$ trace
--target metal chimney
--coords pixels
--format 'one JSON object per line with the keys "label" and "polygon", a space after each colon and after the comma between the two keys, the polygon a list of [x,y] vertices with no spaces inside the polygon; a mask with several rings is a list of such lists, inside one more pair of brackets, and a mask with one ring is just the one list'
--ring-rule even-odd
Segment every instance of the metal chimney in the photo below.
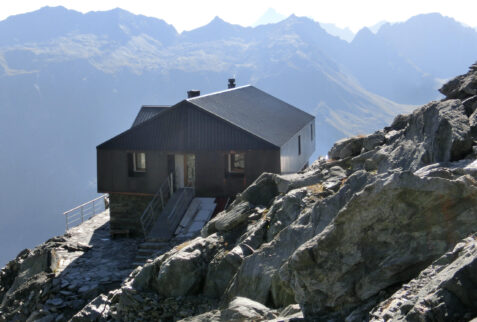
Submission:
{"label": "metal chimney", "polygon": [[228,79],[228,88],[230,89],[235,88],[236,84],[235,83],[235,78],[232,78]]}
{"label": "metal chimney", "polygon": [[195,97],[200,96],[200,90],[191,90],[187,91],[187,94],[188,98],[192,98]]}

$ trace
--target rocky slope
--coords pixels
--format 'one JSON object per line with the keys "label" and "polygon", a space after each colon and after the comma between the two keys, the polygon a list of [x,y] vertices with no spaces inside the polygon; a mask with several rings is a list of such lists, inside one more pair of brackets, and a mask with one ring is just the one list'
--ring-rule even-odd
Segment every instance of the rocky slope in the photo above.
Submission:
{"label": "rocky slope", "polygon": [[[56,309],[44,314],[44,305],[53,305],[49,291],[38,297],[34,291],[16,291],[33,280],[40,284],[55,278],[36,271],[25,274],[23,269],[11,269],[33,259],[37,251],[21,254],[2,271],[0,283],[0,316],[7,320],[29,317],[31,321],[42,312],[44,318],[62,320],[71,318],[75,321],[97,320],[152,320],[165,319],[193,321],[248,320],[287,320],[301,318],[310,320],[355,321],[411,320],[466,321],[477,317],[476,297],[477,291],[477,160],[477,64],[467,74],[450,81],[440,90],[447,98],[422,106],[410,114],[398,116],[390,126],[367,136],[350,138],[337,142],[329,153],[329,159],[319,159],[301,173],[286,175],[265,174],[238,196],[232,205],[209,222],[198,237],[173,248],[168,252],[135,269],[118,288],[97,288],[98,292],[87,298],[90,302],[81,309],[65,314]],[[21,304],[31,301],[30,297],[37,299],[34,307]],[[14,292],[16,303],[10,301]],[[38,249],[52,249],[46,245]],[[23,309],[12,309],[16,304]]]}

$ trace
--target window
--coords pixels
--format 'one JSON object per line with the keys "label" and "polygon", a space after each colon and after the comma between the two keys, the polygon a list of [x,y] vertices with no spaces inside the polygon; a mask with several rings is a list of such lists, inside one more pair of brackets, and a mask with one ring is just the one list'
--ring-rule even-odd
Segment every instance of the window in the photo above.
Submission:
{"label": "window", "polygon": [[131,177],[141,177],[146,175],[146,156],[144,152],[128,152],[127,154],[128,176]]}
{"label": "window", "polygon": [[245,153],[230,153],[228,156],[228,171],[231,173],[243,173],[245,168]]}
{"label": "window", "polygon": [[298,155],[301,155],[301,137],[299,134],[298,139]]}
{"label": "window", "polygon": [[135,172],[146,172],[146,157],[144,152],[134,152],[133,155],[133,160],[134,164],[133,168]]}
{"label": "window", "polygon": [[311,141],[313,141],[314,137],[313,128],[313,124],[310,124],[310,133]]}

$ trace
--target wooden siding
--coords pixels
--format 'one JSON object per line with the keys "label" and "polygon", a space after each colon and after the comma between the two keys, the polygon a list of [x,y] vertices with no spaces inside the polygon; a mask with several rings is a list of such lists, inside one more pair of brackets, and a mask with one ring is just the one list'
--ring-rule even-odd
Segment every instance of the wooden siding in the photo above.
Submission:
{"label": "wooden siding", "polygon": [[258,149],[279,149],[272,144],[193,105],[187,101],[183,101],[170,110],[162,113],[156,117],[136,126],[125,132],[98,146],[98,150],[147,150],[184,152],[193,151],[223,151],[231,149],[241,150]]}
{"label": "wooden siding", "polygon": [[154,194],[158,188],[160,183],[164,181],[167,175],[167,154],[156,151],[144,151],[146,154],[146,172],[141,176],[129,176],[128,165],[128,153],[133,151],[97,150],[97,166],[98,192],[123,192],[143,194]]}
{"label": "wooden siding", "polygon": [[232,152],[241,153],[245,153],[245,170],[243,174],[231,174],[227,172],[228,164],[228,154],[233,151],[210,152],[200,153],[196,154],[196,194],[199,196],[209,196],[213,197],[226,196],[232,196],[242,191],[264,172],[280,173],[280,159],[278,150],[259,150],[239,151],[235,150]]}
{"label": "wooden siding", "polygon": [[[287,142],[282,146],[280,150],[280,155],[281,173],[289,173],[296,172],[302,169],[305,164],[309,161],[309,159],[315,150],[315,143],[316,139],[315,134],[315,125],[314,120],[307,124]],[[301,147],[301,154],[299,154],[298,143],[298,138],[300,135]]]}
{"label": "wooden siding", "polygon": [[[280,150],[249,150],[245,151],[235,150],[232,152],[245,153],[245,170],[243,174],[230,174],[227,170],[227,157],[231,150],[226,151],[196,152],[192,151],[188,152],[196,155],[196,178],[195,183],[196,195],[205,197],[232,196],[242,191],[264,172],[280,173]],[[167,174],[167,158],[168,152],[146,151],[146,162],[147,170],[143,177],[128,177],[127,151],[118,151],[98,150],[98,192],[142,193],[151,194],[155,192]]]}

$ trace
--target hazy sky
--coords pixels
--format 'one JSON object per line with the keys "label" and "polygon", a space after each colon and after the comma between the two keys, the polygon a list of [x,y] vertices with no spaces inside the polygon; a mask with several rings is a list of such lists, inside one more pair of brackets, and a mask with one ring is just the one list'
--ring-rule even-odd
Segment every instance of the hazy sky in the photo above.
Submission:
{"label": "hazy sky", "polygon": [[299,16],[308,16],[319,22],[333,23],[340,27],[349,27],[355,32],[364,26],[370,26],[383,20],[392,22],[403,21],[410,17],[421,13],[438,12],[444,15],[452,17],[470,26],[476,27],[477,0],[234,0],[165,0],[48,0],[0,0],[0,21],[11,15],[36,10],[46,5],[53,6],[61,5],[82,12],[105,10],[119,7],[134,13],[160,18],[175,26],[178,31],[189,30],[205,24],[217,16],[229,22],[246,26],[253,24],[268,8],[274,8],[278,13],[287,16],[293,13]]}

